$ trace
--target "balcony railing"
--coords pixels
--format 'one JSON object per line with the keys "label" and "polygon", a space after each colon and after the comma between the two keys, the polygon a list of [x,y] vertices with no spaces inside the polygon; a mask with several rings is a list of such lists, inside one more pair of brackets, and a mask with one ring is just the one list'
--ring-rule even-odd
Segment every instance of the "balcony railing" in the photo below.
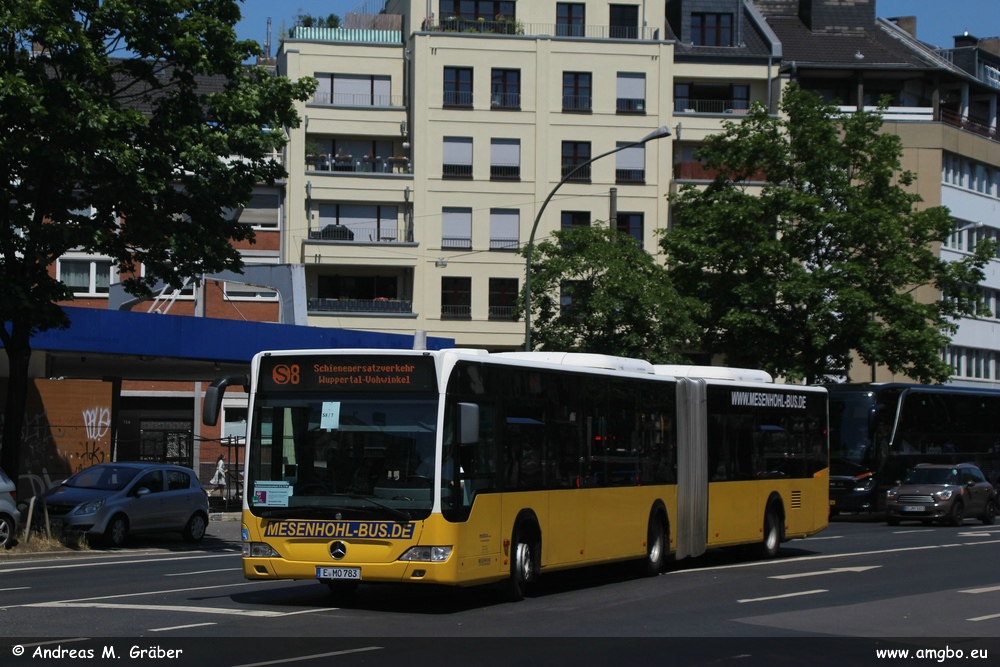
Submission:
{"label": "balcony railing", "polygon": [[941,109],[941,120],[945,123],[988,138],[995,141],[1000,140],[997,128],[989,126],[988,124],[964,117],[957,113],[946,109]]}
{"label": "balcony railing", "polygon": [[[571,182],[591,182],[591,165],[587,164],[575,172],[569,180]],[[576,169],[578,165],[570,163],[570,164],[562,164],[562,176],[564,178]]]}
{"label": "balcony railing", "polygon": [[379,156],[356,158],[349,156],[332,156],[324,154],[306,156],[306,170],[311,171],[325,171],[355,173],[375,173],[379,174],[398,173],[411,173],[410,160],[404,156],[384,158]]}
{"label": "balcony railing", "polygon": [[645,184],[645,169],[634,169],[616,168],[616,183],[621,184]]}
{"label": "balcony railing", "polygon": [[330,241],[351,241],[361,243],[391,243],[406,242],[412,240],[405,231],[396,227],[386,225],[378,226],[350,226],[335,224],[329,224],[318,230],[309,230],[309,240]]}
{"label": "balcony railing", "polygon": [[324,93],[316,92],[313,99],[313,103],[323,105],[342,107],[371,107],[394,108],[404,108],[403,95],[358,94],[342,93]]}
{"label": "balcony railing", "polygon": [[512,19],[497,20],[492,21],[481,19],[466,19],[455,17],[442,17],[438,23],[426,22],[422,28],[429,32],[456,32],[469,34],[546,36],[603,39],[655,40],[659,38],[659,30],[651,27],[592,25],[577,25],[542,23],[527,23]]}
{"label": "balcony railing", "polygon": [[646,107],[645,99],[641,98],[617,98],[617,112],[622,113],[645,113]]}
{"label": "balcony railing", "polygon": [[441,310],[441,319],[464,319],[471,319],[471,305],[442,305]]}
{"label": "balcony railing", "polygon": [[496,181],[500,180],[515,181],[520,181],[520,166],[516,164],[512,165],[492,164],[490,168],[490,179]]}
{"label": "balcony railing", "polygon": [[519,247],[519,239],[515,237],[511,238],[503,238],[497,237],[490,239],[490,244],[489,246],[490,250],[495,250],[516,251]]}
{"label": "balcony railing", "polygon": [[465,237],[443,236],[441,247],[444,249],[472,249],[472,241],[471,236]]}
{"label": "balcony railing", "polygon": [[469,108],[473,108],[473,93],[470,91],[451,91],[445,90],[443,97],[443,106],[448,107]]}
{"label": "balcony railing", "polygon": [[498,109],[516,110],[520,108],[520,101],[521,97],[520,93],[491,93],[491,109]]}
{"label": "balcony railing", "polygon": [[473,176],[473,166],[470,164],[451,164],[445,163],[442,167],[442,177],[452,179],[471,179]]}
{"label": "balcony railing", "polygon": [[750,103],[746,100],[690,99],[692,98],[679,98],[675,100],[674,109],[675,113],[695,113],[718,114],[728,113],[739,114],[746,114]]}
{"label": "balcony railing", "polygon": [[405,300],[381,298],[369,299],[311,298],[307,300],[308,311],[384,314],[413,313],[412,300]]}
{"label": "balcony railing", "polygon": [[562,108],[564,112],[568,111],[573,112],[590,112],[592,109],[592,95],[571,95],[563,94]]}
{"label": "balcony railing", "polygon": [[488,316],[490,320],[498,320],[513,321],[517,319],[517,315],[519,315],[519,309],[514,306],[498,306],[490,305]]}

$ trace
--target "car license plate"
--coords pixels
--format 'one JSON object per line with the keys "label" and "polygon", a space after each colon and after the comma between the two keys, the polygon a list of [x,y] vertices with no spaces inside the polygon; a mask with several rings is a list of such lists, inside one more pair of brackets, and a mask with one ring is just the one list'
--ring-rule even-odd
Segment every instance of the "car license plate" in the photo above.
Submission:
{"label": "car license plate", "polygon": [[926,508],[923,506],[903,506],[902,510],[905,512],[924,512]]}
{"label": "car license plate", "polygon": [[361,568],[333,567],[321,567],[317,566],[316,571],[316,578],[324,580],[361,580]]}

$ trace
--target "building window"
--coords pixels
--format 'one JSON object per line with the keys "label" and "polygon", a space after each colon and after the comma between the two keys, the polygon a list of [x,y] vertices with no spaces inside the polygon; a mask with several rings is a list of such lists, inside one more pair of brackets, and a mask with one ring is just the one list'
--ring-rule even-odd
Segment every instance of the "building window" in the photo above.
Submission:
{"label": "building window", "polygon": [[377,301],[398,299],[399,280],[397,276],[389,275],[384,276],[374,275],[338,275],[318,275],[317,280],[317,296],[322,299],[329,299],[341,301],[341,309],[361,310],[356,303],[350,307],[351,302],[362,302],[371,304]]}
{"label": "building window", "polygon": [[72,291],[75,296],[108,296],[112,275],[112,260],[100,259],[80,258],[82,259],[60,259],[58,263],[58,279],[62,282]]}
{"label": "building window", "polygon": [[382,75],[344,74],[328,74],[316,73],[318,86],[313,98],[316,103],[337,106],[377,106],[386,107],[391,106],[391,78]]}
{"label": "building window", "polygon": [[515,181],[520,180],[520,139],[501,139],[493,138],[491,142],[491,167],[490,176],[491,180],[510,180]]}
{"label": "building window", "polygon": [[696,46],[733,46],[733,15],[722,13],[691,13],[691,43]]}
{"label": "building window", "polygon": [[567,36],[580,37],[585,36],[585,27],[586,23],[585,14],[585,3],[557,3],[557,13],[556,34],[559,36]]}
{"label": "building window", "polygon": [[489,320],[515,320],[517,315],[518,279],[514,278],[489,278]]}
{"label": "building window", "polygon": [[[645,184],[645,146],[640,144],[621,149],[616,155],[616,184]],[[619,148],[633,142],[617,142]]]}
{"label": "building window", "polygon": [[645,113],[646,108],[645,101],[645,73],[631,73],[619,72],[617,76],[617,113]]}
{"label": "building window", "polygon": [[563,72],[563,111],[584,112],[591,112],[592,102],[592,75],[588,72]]}
{"label": "building window", "polygon": [[493,69],[491,85],[491,109],[520,109],[520,70],[514,69]]}
{"label": "building window", "polygon": [[610,14],[610,31],[609,36],[614,39],[638,39],[639,6],[635,5],[617,5],[613,4],[609,6]]}
{"label": "building window", "polygon": [[[223,291],[226,300],[253,301],[276,301],[279,295],[276,290],[248,283],[227,281],[223,285]],[[252,265],[248,261],[247,266]]]}
{"label": "building window", "polygon": [[644,225],[644,213],[618,212],[616,226],[617,230],[631,236],[638,244],[642,249],[643,245]]}
{"label": "building window", "polygon": [[471,277],[442,277],[441,304],[441,319],[471,319]]}
{"label": "building window", "polygon": [[579,182],[591,182],[591,165],[587,164],[576,170],[583,165],[591,159],[591,142],[567,141],[562,141],[562,177],[566,177],[575,171],[568,180]]}
{"label": "building window", "polygon": [[440,0],[440,16],[445,20],[453,17],[459,19],[475,21],[482,19],[486,21],[496,21],[498,15],[502,15],[505,19],[515,18],[515,12],[516,2],[509,0],[500,1],[492,0]]}
{"label": "building window", "polygon": [[520,225],[518,209],[490,209],[490,250],[516,251],[519,246],[519,231]]}
{"label": "building window", "polygon": [[471,108],[473,104],[473,68],[444,67],[444,93],[443,106],[448,107]]}
{"label": "building window", "polygon": [[258,194],[254,193],[249,202],[239,215],[239,222],[250,225],[255,229],[272,231],[280,228],[281,211],[279,194]]}
{"label": "building window", "polygon": [[471,179],[473,175],[473,138],[457,137],[445,137],[443,144],[443,160],[442,177],[450,179]]}
{"label": "building window", "polygon": [[442,249],[472,249],[472,208],[458,208],[444,207],[442,213]]}
{"label": "building window", "polygon": [[562,211],[561,216],[561,230],[567,230],[578,227],[589,227],[591,223],[591,213],[588,211]]}

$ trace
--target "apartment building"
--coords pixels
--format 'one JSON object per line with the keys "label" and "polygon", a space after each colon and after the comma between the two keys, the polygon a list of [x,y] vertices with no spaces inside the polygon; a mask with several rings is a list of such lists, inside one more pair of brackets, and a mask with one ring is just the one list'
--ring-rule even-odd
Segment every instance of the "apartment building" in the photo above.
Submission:
{"label": "apartment building", "polygon": [[[998,132],[998,98],[1000,94],[1000,38],[982,40],[966,35],[956,37],[954,48],[940,49],[916,40],[916,17],[876,18],[876,0],[754,0],[783,47],[782,82],[792,81],[841,105],[843,112],[874,108],[885,95],[890,99],[883,130],[898,135],[904,148],[903,167],[917,175],[915,187],[927,206],[947,205],[954,219],[954,233],[939,249],[941,257],[956,260],[971,253],[979,241],[1000,235],[1000,136]],[[952,365],[954,384],[1000,385],[1000,255],[986,267],[986,277],[980,287],[991,315],[962,318],[950,345],[942,351],[942,358]],[[896,379],[883,368],[874,369],[857,364],[850,379],[857,381]],[[941,295],[929,287],[920,291],[920,298],[932,301]]]}
{"label": "apartment building", "polygon": [[663,3],[449,0],[372,0],[347,16],[341,29],[295,28],[278,51],[278,72],[290,77],[315,76],[321,83],[314,99],[299,110],[306,122],[290,133],[283,261],[305,265],[309,325],[403,332],[419,329],[455,339],[460,346],[515,350],[524,345],[524,322],[514,305],[525,276],[525,259],[515,252],[527,243],[543,200],[576,167],[667,126],[673,136],[625,148],[577,171],[558,191],[537,223],[536,242],[561,228],[610,221],[656,253],[657,233],[669,223],[666,196],[679,180],[704,181],[711,177],[692,157],[698,143],[746,110],[751,101],[773,102],[780,54],[773,35],[753,5],[739,0],[673,0]]}

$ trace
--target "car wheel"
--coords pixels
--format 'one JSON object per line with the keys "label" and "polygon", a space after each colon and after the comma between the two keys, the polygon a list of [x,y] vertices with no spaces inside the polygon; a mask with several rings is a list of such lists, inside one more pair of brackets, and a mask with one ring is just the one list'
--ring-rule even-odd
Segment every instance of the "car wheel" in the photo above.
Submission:
{"label": "car wheel", "polygon": [[964,521],[964,501],[956,500],[948,516],[948,523],[953,526],[961,526]]}
{"label": "car wheel", "polygon": [[5,516],[0,516],[0,549],[8,549],[13,545],[15,537],[15,530],[13,522],[11,519]]}
{"label": "car wheel", "polygon": [[987,502],[981,520],[984,525],[993,525],[996,520],[997,508],[996,503],[993,499]]}
{"label": "car wheel", "polygon": [[189,520],[183,531],[182,536],[185,541],[190,542],[198,542],[203,538],[206,532],[207,524],[205,516],[199,512],[193,515]]}
{"label": "car wheel", "polygon": [[773,558],[777,555],[780,545],[780,522],[774,510],[769,507],[764,518],[764,531],[763,538],[758,547],[758,553],[761,558]]}
{"label": "car wheel", "polygon": [[658,515],[652,515],[649,520],[647,540],[647,555],[642,561],[641,573],[645,576],[657,576],[662,570],[665,563],[665,533],[663,525]]}
{"label": "car wheel", "polygon": [[107,545],[114,548],[119,548],[124,545],[128,532],[128,520],[123,514],[117,514],[109,522],[104,534],[104,538]]}
{"label": "car wheel", "polygon": [[519,535],[515,535],[511,545],[512,555],[510,566],[511,571],[506,586],[506,596],[508,600],[514,602],[524,600],[528,584],[535,579],[533,549],[530,543],[522,539]]}

